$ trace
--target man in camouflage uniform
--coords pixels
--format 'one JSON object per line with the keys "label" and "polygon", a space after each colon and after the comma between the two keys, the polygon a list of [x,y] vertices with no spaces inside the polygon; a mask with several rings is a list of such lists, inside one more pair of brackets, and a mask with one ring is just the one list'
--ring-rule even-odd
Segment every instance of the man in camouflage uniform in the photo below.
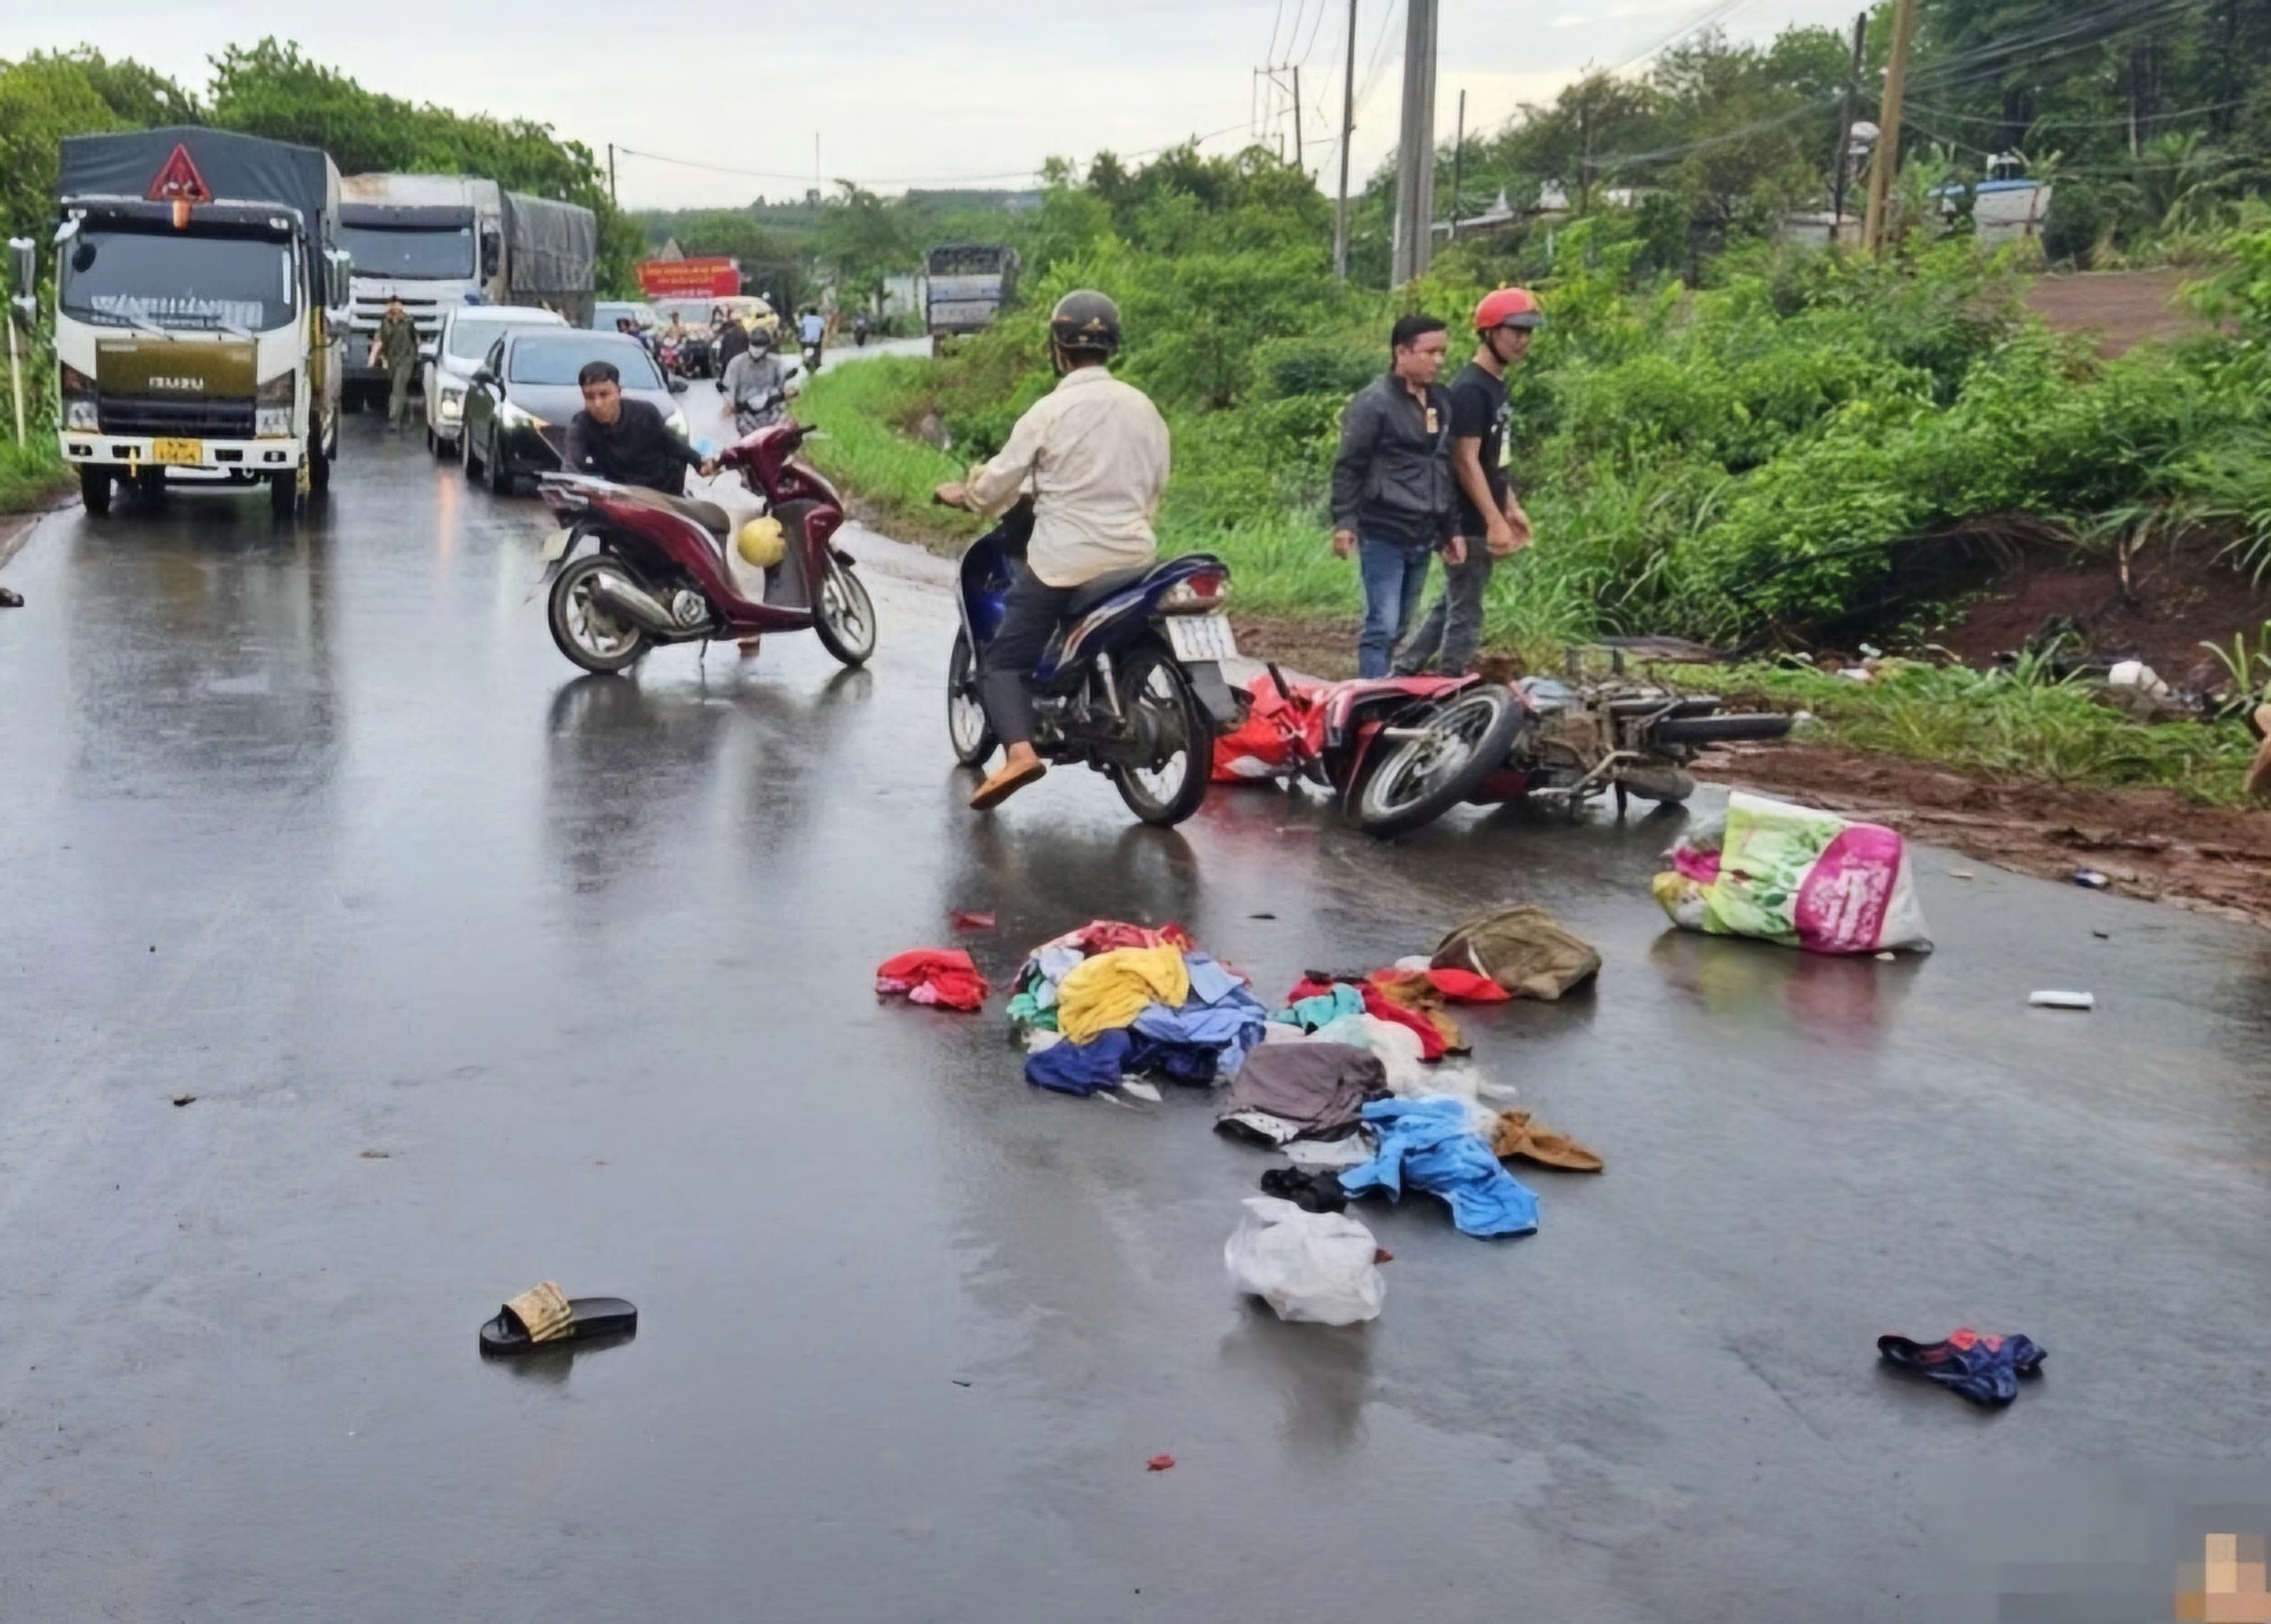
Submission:
{"label": "man in camouflage uniform", "polygon": [[390,374],[389,421],[396,426],[407,422],[410,415],[410,388],[419,358],[419,337],[414,324],[399,298],[391,298],[372,343],[369,364],[384,364]]}

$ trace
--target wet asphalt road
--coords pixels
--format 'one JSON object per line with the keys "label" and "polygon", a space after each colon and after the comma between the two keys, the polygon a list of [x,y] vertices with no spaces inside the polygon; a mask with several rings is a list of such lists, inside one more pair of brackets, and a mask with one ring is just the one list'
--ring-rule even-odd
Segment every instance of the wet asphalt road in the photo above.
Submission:
{"label": "wet asphalt road", "polygon": [[[1468,817],[1383,850],[1278,792],[1223,795],[1179,834],[1135,828],[1102,779],[1065,772],[987,821],[965,813],[944,744],[939,685],[952,624],[934,560],[856,538],[885,623],[873,669],[841,673],[808,636],[771,638],[756,665],[668,650],[630,680],[575,677],[529,601],[541,509],[492,499],[360,418],[322,518],[273,531],[257,496],[50,517],[6,572],[32,606],[0,617],[0,1607],[6,1619],[1215,1619],[1892,1620],[1993,1617],[1991,1561],[2105,1554],[2078,1520],[2021,1515],[2127,1468],[2178,1477],[2263,1456],[2271,1203],[2271,956],[2260,933],[1923,854],[1922,894],[1943,950],[1919,964],[1840,963],[1669,933],[1644,885],[1672,824]],[[1364,1214],[1395,1256],[1384,1318],[1354,1332],[1282,1325],[1229,1295],[1220,1250],[1267,1158],[1216,1138],[1204,1098],[1137,1112],[1028,1092],[998,1023],[878,1004],[871,968],[895,949],[948,941],[951,909],[998,912],[975,950],[999,975],[1035,940],[1096,916],[1180,921],[1274,993],[1306,965],[1385,962],[1499,896],[1546,904],[1607,955],[1596,995],[1470,1019],[1480,1062],[1611,1164],[1597,1181],[1538,1173],[1543,1230],[1513,1243],[1463,1239],[1431,1201]],[[2047,1380],[1999,1416],[1879,1371],[1872,1339],[1973,1325],[2029,1332],[2051,1351]],[[473,1334],[501,1299],[543,1277],[640,1304],[635,1343],[543,1363],[483,1364]],[[2034,987],[2095,988],[2096,1015],[2028,1012]]]}

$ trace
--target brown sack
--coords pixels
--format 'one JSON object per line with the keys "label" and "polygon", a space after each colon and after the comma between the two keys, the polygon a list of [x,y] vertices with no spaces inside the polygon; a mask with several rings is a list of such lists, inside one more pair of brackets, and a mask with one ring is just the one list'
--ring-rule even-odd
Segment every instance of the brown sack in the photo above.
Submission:
{"label": "brown sack", "polygon": [[1602,961],[1597,950],[1566,930],[1550,913],[1532,905],[1502,907],[1459,925],[1441,942],[1432,960],[1433,967],[1467,969],[1488,976],[1517,996],[1556,1000],[1572,988],[1588,982],[1599,973]]}

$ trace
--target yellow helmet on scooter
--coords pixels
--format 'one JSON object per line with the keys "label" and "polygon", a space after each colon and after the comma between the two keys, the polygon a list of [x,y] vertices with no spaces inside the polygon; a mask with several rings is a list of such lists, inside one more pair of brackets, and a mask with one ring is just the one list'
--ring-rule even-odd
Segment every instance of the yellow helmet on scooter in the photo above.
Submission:
{"label": "yellow helmet on scooter", "polygon": [[786,555],[785,531],[778,520],[769,515],[753,518],[742,525],[738,535],[737,547],[742,559],[753,568],[769,569],[779,565]]}

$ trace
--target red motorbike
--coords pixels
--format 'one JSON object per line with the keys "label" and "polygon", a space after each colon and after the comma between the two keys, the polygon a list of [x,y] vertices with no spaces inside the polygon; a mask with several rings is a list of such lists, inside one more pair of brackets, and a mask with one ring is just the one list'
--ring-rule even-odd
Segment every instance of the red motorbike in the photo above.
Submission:
{"label": "red motorbike", "polygon": [[1712,744],[1782,738],[1791,730],[1792,718],[1770,714],[1722,714],[1715,696],[1623,680],[1591,684],[1533,677],[1511,686],[1478,676],[1397,678],[1290,685],[1274,664],[1248,688],[1241,725],[1218,741],[1215,763],[1217,780],[1300,777],[1334,793],[1352,824],[1383,838],[1422,828],[1462,803],[1491,805],[1526,799],[1562,805],[1573,813],[1594,797],[1613,793],[1621,811],[1629,796],[1661,804],[1683,802],[1695,787],[1686,767],[1697,751]]}
{"label": "red motorbike", "polygon": [[574,664],[596,673],[621,672],[654,645],[744,638],[765,632],[813,629],[829,653],[848,667],[863,664],[876,647],[877,622],[871,599],[854,572],[854,560],[833,543],[845,514],[841,499],[823,476],[796,455],[807,435],[802,424],[785,423],[759,430],[721,454],[719,462],[739,475],[783,530],[783,556],[765,571],[760,597],[743,596],[729,559],[734,523],[715,502],[680,498],[567,472],[542,476],[540,493],[561,527],[544,544],[549,624],[557,647]]}

